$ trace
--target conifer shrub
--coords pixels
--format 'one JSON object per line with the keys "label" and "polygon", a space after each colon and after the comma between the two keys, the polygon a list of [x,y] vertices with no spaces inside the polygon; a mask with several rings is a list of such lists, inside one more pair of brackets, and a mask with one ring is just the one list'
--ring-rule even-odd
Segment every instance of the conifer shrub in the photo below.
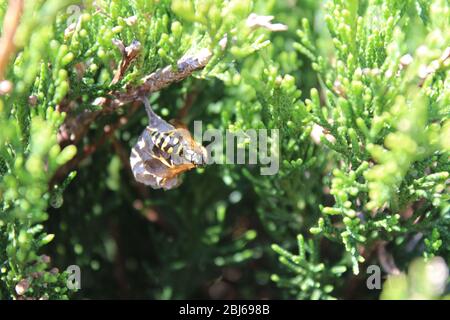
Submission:
{"label": "conifer shrub", "polygon": [[[450,148],[450,4],[448,0],[328,0],[324,1],[200,0],[121,1],[117,0],[1,0],[0,7],[0,299],[140,298],[155,299],[209,298],[330,299],[380,299],[444,298],[448,293],[448,265],[450,258],[449,154]],[[175,118],[194,133],[194,121],[202,121],[202,130],[215,129],[223,135],[261,129],[269,134],[269,146],[263,151],[278,163],[275,174],[261,174],[268,163],[249,163],[250,152],[243,163],[215,163],[183,173],[180,186],[169,190],[155,189],[135,181],[129,155],[149,121],[142,101],[147,97],[153,111],[165,121]],[[236,147],[250,151],[252,137],[246,134]],[[74,265],[81,276],[74,282]]]}

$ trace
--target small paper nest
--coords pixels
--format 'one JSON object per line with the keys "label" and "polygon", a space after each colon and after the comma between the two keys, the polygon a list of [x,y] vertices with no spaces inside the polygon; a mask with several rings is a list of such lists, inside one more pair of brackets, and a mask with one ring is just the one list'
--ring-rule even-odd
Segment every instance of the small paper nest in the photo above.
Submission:
{"label": "small paper nest", "polygon": [[171,189],[180,185],[181,181],[179,175],[168,179],[164,179],[168,172],[167,172],[169,168],[155,157],[158,150],[155,148],[148,130],[145,130],[140,136],[137,143],[133,148],[131,153],[130,162],[134,176],[137,181],[150,186],[154,189],[164,188],[165,189]]}
{"label": "small paper nest", "polygon": [[[165,132],[175,130],[175,127],[162,119],[151,110],[150,106],[146,102],[146,107],[150,122],[149,125],[140,136],[136,144],[132,149],[130,159],[130,163],[135,179],[139,182],[150,186],[154,189],[158,189],[162,188],[166,190],[172,189],[177,187],[182,183],[181,174],[182,173],[198,166],[186,161],[183,162],[175,161],[175,165],[171,167],[161,161],[161,157],[171,163],[171,155],[163,151],[154,145],[149,129],[155,129],[161,132]],[[185,134],[191,135],[187,130],[181,129]],[[204,151],[203,146],[197,146],[200,150]]]}

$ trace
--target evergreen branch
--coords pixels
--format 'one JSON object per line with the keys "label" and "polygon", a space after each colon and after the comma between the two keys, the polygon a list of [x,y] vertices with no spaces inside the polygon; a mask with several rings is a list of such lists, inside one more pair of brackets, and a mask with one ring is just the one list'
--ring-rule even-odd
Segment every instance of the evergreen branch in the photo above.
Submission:
{"label": "evergreen branch", "polygon": [[[75,117],[69,117],[60,128],[58,138],[60,145],[75,144],[86,134],[91,124],[100,116],[111,113],[118,108],[149,94],[160,90],[175,82],[181,81],[193,74],[193,72],[203,69],[207,64],[211,58],[212,54],[208,49],[204,49],[194,55],[185,55],[178,61],[176,70],[171,66],[167,66],[152,73],[141,80],[142,84],[135,86],[129,86],[126,90],[126,92],[116,91],[111,92],[108,97],[97,98],[94,104],[102,109],[93,111],[87,110]],[[124,71],[119,68],[119,73],[123,75]],[[121,63],[121,65],[130,65],[125,63]],[[120,80],[112,80],[116,83]]]}

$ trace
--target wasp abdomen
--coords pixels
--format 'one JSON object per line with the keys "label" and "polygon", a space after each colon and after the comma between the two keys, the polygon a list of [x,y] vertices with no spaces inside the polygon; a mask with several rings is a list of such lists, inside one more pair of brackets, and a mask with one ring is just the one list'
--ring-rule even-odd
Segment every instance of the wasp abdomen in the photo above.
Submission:
{"label": "wasp abdomen", "polygon": [[155,146],[161,150],[169,154],[175,154],[179,155],[182,151],[182,146],[180,142],[180,138],[177,136],[175,131],[171,131],[161,132],[157,130],[149,128],[151,135],[152,141]]}

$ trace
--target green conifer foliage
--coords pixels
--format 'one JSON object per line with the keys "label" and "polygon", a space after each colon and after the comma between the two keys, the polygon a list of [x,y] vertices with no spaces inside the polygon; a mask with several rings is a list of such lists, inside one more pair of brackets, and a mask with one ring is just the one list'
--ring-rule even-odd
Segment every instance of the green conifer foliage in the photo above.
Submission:
{"label": "green conifer foliage", "polygon": [[[195,298],[277,298],[318,299],[366,298],[381,299],[440,298],[447,294],[450,257],[449,155],[450,147],[450,4],[448,0],[324,0],[265,1],[261,0],[84,0],[0,0],[0,299],[137,298],[166,299]],[[262,164],[213,164],[185,173],[180,187],[169,191],[154,190],[134,180],[129,161],[130,152],[148,122],[140,97],[146,94],[154,111],[165,120],[176,119],[193,131],[195,119],[203,121],[203,129],[214,128],[225,134],[255,129],[268,129],[270,155],[280,163],[275,175],[261,175]],[[370,290],[366,284],[370,265],[380,266],[384,282],[382,290]],[[73,291],[68,284],[71,264],[81,267],[81,288]],[[248,134],[237,146],[248,149],[252,142]]]}

